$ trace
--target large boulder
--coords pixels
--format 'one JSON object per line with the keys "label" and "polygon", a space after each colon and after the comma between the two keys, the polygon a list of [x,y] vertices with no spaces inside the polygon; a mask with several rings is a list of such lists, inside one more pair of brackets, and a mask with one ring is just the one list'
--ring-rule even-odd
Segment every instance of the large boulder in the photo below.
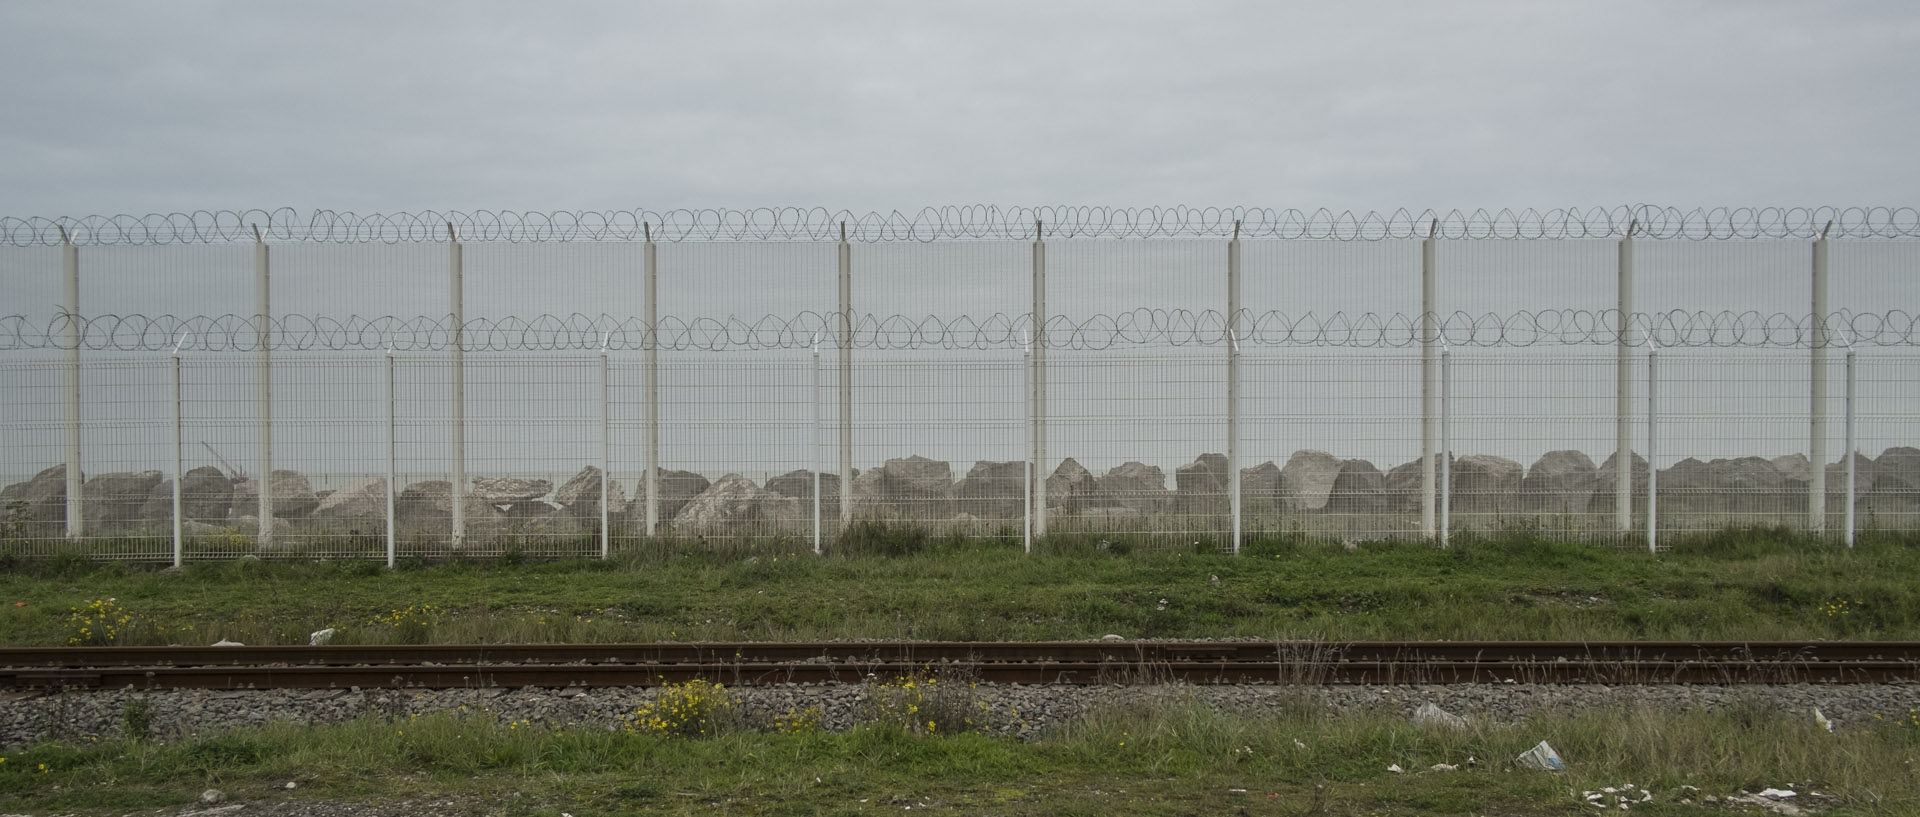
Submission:
{"label": "large boulder", "polygon": [[[658,519],[664,523],[671,522],[685,505],[710,487],[710,481],[702,475],[686,471],[655,469],[658,479]],[[636,486],[636,494],[629,506],[627,516],[635,525],[644,526],[647,517],[646,500],[646,483],[643,479]]]}
{"label": "large boulder", "polygon": [[64,523],[66,518],[66,469],[64,465],[56,465],[41,471],[28,481],[10,485],[0,491],[0,512],[11,513],[10,505],[19,504],[20,521],[33,529],[29,535],[40,536],[55,535],[56,523]]}
{"label": "large boulder", "polygon": [[1515,461],[1493,455],[1473,454],[1455,458],[1452,467],[1450,490],[1453,514],[1490,514],[1513,513],[1521,510],[1520,498],[1523,487],[1524,466]]}
{"label": "large boulder", "polygon": [[1343,459],[1327,499],[1326,510],[1333,513],[1352,515],[1372,515],[1385,512],[1388,505],[1385,489],[1385,476],[1369,461],[1362,459]]}
{"label": "large boulder", "polygon": [[[499,505],[510,505],[514,503],[542,498],[552,491],[551,481],[500,477],[473,477],[471,483],[471,494],[490,504]],[[596,481],[592,487],[597,491],[598,486]],[[598,471],[594,469],[595,476]]]}
{"label": "large boulder", "polygon": [[1661,516],[1703,516],[1713,521],[1740,524],[1778,521],[1781,516],[1804,518],[1807,504],[1804,481],[1796,494],[1788,490],[1788,478],[1770,461],[1757,456],[1706,461],[1686,458],[1661,471],[1659,487]]}
{"label": "large boulder", "polygon": [[1272,514],[1281,510],[1281,470],[1274,462],[1268,461],[1253,467],[1241,469],[1240,489],[1243,515]]}
{"label": "large boulder", "polygon": [[1872,490],[1864,493],[1867,507],[1874,516],[1876,525],[1891,522],[1906,525],[1912,525],[1911,515],[1920,514],[1920,449],[1909,447],[1893,447],[1885,450],[1874,462],[1874,476]]}
{"label": "large boulder", "polygon": [[1164,472],[1157,466],[1151,466],[1138,462],[1127,462],[1111,469],[1097,480],[1099,489],[1119,505],[1141,513],[1156,513],[1166,510],[1171,502]]}
{"label": "large boulder", "polygon": [[1396,514],[1415,514],[1420,512],[1423,481],[1423,460],[1416,459],[1409,462],[1398,465],[1387,471],[1383,478],[1382,500],[1384,512]]}
{"label": "large boulder", "polygon": [[798,501],[763,489],[743,475],[729,473],[685,505],[675,517],[673,522],[675,533],[721,533],[744,534],[767,533],[773,525],[801,518]]}
{"label": "large boulder", "polygon": [[[275,469],[272,473],[269,483],[273,501],[272,514],[278,518],[297,519],[309,515],[319,504],[319,498],[304,475],[296,471]],[[242,478],[234,483],[229,512],[229,520],[245,515],[258,515],[258,482],[252,478]]]}
{"label": "large boulder", "polygon": [[234,490],[234,481],[218,468],[210,466],[202,466],[188,470],[181,480],[183,515],[186,519],[212,523],[228,518]]}
{"label": "large boulder", "polygon": [[1280,491],[1284,508],[1291,513],[1325,510],[1342,467],[1342,461],[1328,453],[1316,450],[1302,450],[1294,453],[1280,472]]}
{"label": "large boulder", "polygon": [[150,494],[163,481],[163,474],[158,469],[140,472],[117,472],[96,475],[85,482],[82,491],[83,500],[82,516],[90,533],[121,529],[140,522],[141,512]]}
{"label": "large boulder", "polygon": [[[812,511],[814,490],[814,475],[812,471],[801,468],[769,479],[764,487],[768,490],[786,497],[798,500],[804,511],[810,515]],[[822,472],[819,476],[820,490],[820,505],[822,518],[838,519],[840,511],[840,475]]]}
{"label": "large boulder", "polygon": [[1520,484],[1521,507],[1529,512],[1561,514],[1586,512],[1597,482],[1597,468],[1588,455],[1577,450],[1557,450],[1545,453],[1530,467]]}
{"label": "large boulder", "polygon": [[[1615,511],[1617,474],[1616,467],[1617,453],[1609,455],[1596,470],[1593,490],[1587,505],[1587,512],[1612,515]],[[1631,456],[1629,470],[1631,476],[1630,497],[1630,506],[1635,513],[1643,513],[1646,509],[1646,489],[1648,477],[1648,464],[1644,457],[1635,452]]]}
{"label": "large boulder", "polygon": [[1059,512],[1071,515],[1111,508],[1121,507],[1120,503],[1100,490],[1097,479],[1073,458],[1069,457],[1064,459],[1046,481],[1046,500],[1051,512]]}
{"label": "large boulder", "polygon": [[[553,492],[554,503],[562,509],[559,515],[579,521],[582,525],[597,526],[601,515],[602,472],[597,466],[587,466]],[[617,518],[620,510],[629,507],[622,484],[617,480],[611,480],[606,486],[609,514]],[[524,501],[538,498],[539,494],[514,501]]]}
{"label": "large boulder", "polygon": [[1194,462],[1176,468],[1174,505],[1177,513],[1188,515],[1206,515],[1226,513],[1228,504],[1228,480],[1226,457],[1222,454],[1200,454]]}
{"label": "large boulder", "polygon": [[1016,520],[1023,517],[1026,509],[1027,465],[1025,461],[1002,462],[996,461],[978,461],[956,485],[954,491],[959,512],[967,514],[977,519],[998,520]]}
{"label": "large boulder", "polygon": [[383,477],[367,477],[350,481],[327,495],[310,515],[309,519],[327,523],[332,528],[352,534],[366,534],[384,529],[387,510],[387,480]]}
{"label": "large boulder", "polygon": [[[1864,515],[1869,504],[1867,499],[1872,493],[1876,483],[1877,465],[1873,459],[1857,453],[1854,459],[1854,494],[1856,515]],[[1827,510],[1829,514],[1844,514],[1847,500],[1847,472],[1845,460],[1829,464],[1826,469]]]}
{"label": "large boulder", "polygon": [[856,475],[851,493],[857,510],[868,510],[881,516],[923,519],[944,519],[953,515],[954,489],[950,464],[915,455],[905,458],[887,460],[883,466]]}
{"label": "large boulder", "polygon": [[[396,498],[396,521],[401,537],[442,536],[451,534],[452,499],[451,483],[443,479],[411,483]],[[479,498],[468,495],[463,505],[467,538],[492,536],[498,532],[505,515],[501,510]]]}

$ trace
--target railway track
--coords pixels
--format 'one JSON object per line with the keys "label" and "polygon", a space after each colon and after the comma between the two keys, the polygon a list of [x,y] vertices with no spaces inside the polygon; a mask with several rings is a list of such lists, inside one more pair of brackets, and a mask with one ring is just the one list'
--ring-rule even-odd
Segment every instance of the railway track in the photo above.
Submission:
{"label": "railway track", "polygon": [[1099,641],[1095,642],[880,642],[504,645],[29,648],[0,649],[0,689],[262,689],[654,686],[700,679],[729,684],[840,683],[923,674],[992,683],[1091,684],[1178,682],[1205,684],[1438,684],[1471,683],[1641,684],[1920,683],[1920,642],[1253,642]]}

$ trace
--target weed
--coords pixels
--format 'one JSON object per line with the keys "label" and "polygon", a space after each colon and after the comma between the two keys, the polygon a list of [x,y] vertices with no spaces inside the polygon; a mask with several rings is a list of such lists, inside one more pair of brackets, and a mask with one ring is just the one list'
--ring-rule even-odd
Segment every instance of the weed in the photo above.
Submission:
{"label": "weed", "polygon": [[706,737],[718,734],[727,722],[726,717],[734,707],[734,702],[723,685],[697,679],[692,681],[660,687],[654,701],[641,705],[627,719],[624,727],[627,731],[669,737]]}
{"label": "weed", "polygon": [[132,741],[143,741],[150,737],[155,717],[150,701],[145,697],[136,696],[127,701],[123,706],[121,725],[122,733],[125,738]]}
{"label": "weed", "polygon": [[870,680],[866,687],[866,721],[911,732],[932,735],[949,735],[988,731],[990,711],[988,705],[978,699],[977,682],[940,678],[923,674],[888,680]]}
{"label": "weed", "polygon": [[106,646],[118,643],[123,629],[133,621],[133,616],[113,598],[91,600],[82,607],[71,608],[68,618],[68,631],[67,644],[76,646]]}

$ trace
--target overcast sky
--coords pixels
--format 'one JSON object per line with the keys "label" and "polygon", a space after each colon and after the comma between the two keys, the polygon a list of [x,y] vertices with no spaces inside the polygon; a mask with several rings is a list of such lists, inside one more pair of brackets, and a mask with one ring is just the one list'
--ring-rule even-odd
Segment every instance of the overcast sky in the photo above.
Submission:
{"label": "overcast sky", "polygon": [[1677,206],[1914,205],[1920,159],[1911,142],[1920,125],[1920,3],[1888,2],[1557,2],[1287,3],[1113,2],[499,3],[13,2],[0,5],[0,72],[7,76],[0,144],[0,214],[15,217],[282,207],[360,211],[815,206],[879,211],[947,204],[1235,205],[1340,209],[1554,207],[1648,203]]}

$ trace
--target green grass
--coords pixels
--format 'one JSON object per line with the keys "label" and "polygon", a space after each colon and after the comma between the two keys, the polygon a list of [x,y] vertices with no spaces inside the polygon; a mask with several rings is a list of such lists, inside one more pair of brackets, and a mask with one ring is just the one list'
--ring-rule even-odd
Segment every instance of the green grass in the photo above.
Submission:
{"label": "green grass", "polygon": [[726,551],[668,542],[624,550],[613,559],[542,562],[513,558],[428,564],[415,560],[389,571],[377,562],[289,558],[191,563],[179,572],[91,560],[91,553],[5,562],[0,577],[0,645],[36,646],[74,643],[90,604],[108,598],[127,619],[107,638],[90,626],[85,641],[126,644],[209,643],[224,638],[250,644],[303,643],[314,629],[337,628],[336,643],[493,643],[890,638],[961,640],[1223,637],[1350,639],[1920,639],[1920,534],[1866,536],[1855,550],[1777,530],[1731,531],[1682,540],[1662,554],[1556,542],[1528,534],[1457,538],[1447,551],[1416,543],[1366,542],[1356,551],[1295,536],[1258,537],[1238,557],[1211,553],[1130,552],[1123,540],[1103,549],[1075,536],[1042,541],[1031,556],[1004,540],[938,539],[897,527],[863,532],[854,553],[817,557],[787,542],[751,543]]}
{"label": "green grass", "polygon": [[[931,736],[873,723],[845,733],[774,734],[744,724],[705,738],[677,738],[625,731],[548,730],[466,713],[358,721],[322,727],[273,725],[162,743],[126,740],[45,744],[8,751],[0,765],[0,808],[45,813],[120,814],[132,809],[177,809],[211,786],[249,804],[304,799],[392,802],[412,797],[453,798],[486,813],[603,815],[620,814],[865,814],[935,807],[950,814],[1553,815],[1592,813],[1580,793],[1629,783],[1653,793],[1655,802],[1633,808],[1640,815],[1724,814],[1701,797],[1783,786],[1835,796],[1833,815],[1910,814],[1920,810],[1920,724],[1883,722],[1830,735],[1805,719],[1747,711],[1666,713],[1635,708],[1500,724],[1475,719],[1464,732],[1425,729],[1383,714],[1295,711],[1254,718],[1225,716],[1189,700],[1154,710],[1108,708],[1024,742],[978,734]],[[1518,770],[1512,759],[1542,739],[1552,742],[1570,766],[1562,774]],[[1438,763],[1457,764],[1457,772],[1426,771]]]}

